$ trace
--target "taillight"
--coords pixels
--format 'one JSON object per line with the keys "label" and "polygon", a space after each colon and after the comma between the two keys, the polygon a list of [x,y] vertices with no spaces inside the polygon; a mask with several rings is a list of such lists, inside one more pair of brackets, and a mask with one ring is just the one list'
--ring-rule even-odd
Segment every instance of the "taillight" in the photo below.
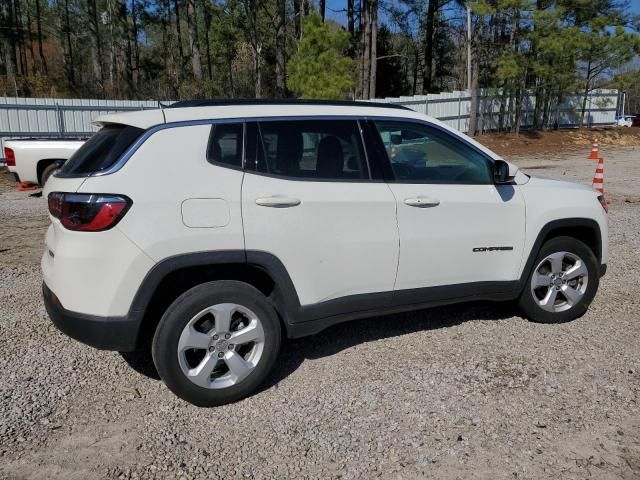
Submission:
{"label": "taillight", "polygon": [[103,194],[84,194],[51,192],[48,197],[48,204],[51,215],[59,219],[62,225],[69,230],[98,232],[110,229],[118,223],[132,205],[132,201],[127,197],[119,195]]}
{"label": "taillight", "polygon": [[15,166],[15,154],[13,150],[13,149],[6,147],[4,149],[5,162],[7,166]]}
{"label": "taillight", "polygon": [[608,203],[604,195],[599,195],[597,198],[605,212],[608,213]]}

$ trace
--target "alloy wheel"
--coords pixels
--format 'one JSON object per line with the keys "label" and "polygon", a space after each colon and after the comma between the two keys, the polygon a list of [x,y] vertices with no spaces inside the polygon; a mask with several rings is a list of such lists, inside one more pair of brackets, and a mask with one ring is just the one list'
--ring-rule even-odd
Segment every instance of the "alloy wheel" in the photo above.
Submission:
{"label": "alloy wheel", "polygon": [[531,292],[535,301],[540,308],[550,312],[561,312],[569,309],[581,301],[586,291],[588,282],[588,272],[585,262],[574,253],[564,251],[550,254],[541,261],[534,270],[531,280]]}

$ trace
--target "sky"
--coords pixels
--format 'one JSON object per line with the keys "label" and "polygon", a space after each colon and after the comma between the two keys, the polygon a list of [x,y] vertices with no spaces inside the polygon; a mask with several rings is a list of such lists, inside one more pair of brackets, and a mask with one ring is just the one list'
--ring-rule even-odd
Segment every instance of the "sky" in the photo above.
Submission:
{"label": "sky", "polygon": [[[327,17],[341,24],[346,25],[346,0],[326,0],[327,9],[326,13]],[[629,6],[629,11],[634,14],[640,15],[640,0],[628,0]],[[386,23],[385,19],[383,15],[382,21]],[[394,0],[391,1],[395,3]]]}

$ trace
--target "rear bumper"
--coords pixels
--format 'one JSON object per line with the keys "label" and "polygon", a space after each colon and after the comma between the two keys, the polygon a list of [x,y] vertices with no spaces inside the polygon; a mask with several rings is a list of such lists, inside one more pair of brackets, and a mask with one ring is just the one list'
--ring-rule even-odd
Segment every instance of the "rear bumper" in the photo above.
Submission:
{"label": "rear bumper", "polygon": [[72,338],[95,348],[106,350],[127,351],[135,350],[140,323],[139,319],[130,319],[126,317],[101,317],[73,312],[65,309],[52,291],[43,282],[43,297],[46,310],[54,325],[62,332]]}

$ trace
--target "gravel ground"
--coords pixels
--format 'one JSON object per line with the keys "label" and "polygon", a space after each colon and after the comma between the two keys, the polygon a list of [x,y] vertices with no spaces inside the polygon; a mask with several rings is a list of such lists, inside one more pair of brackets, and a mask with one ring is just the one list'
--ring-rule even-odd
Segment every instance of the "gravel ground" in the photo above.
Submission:
{"label": "gravel ground", "polygon": [[[48,320],[41,302],[39,262],[46,220],[44,200],[14,191],[0,174],[0,420],[0,478],[82,479],[101,478],[534,478],[640,478],[640,314],[638,308],[640,289],[640,160],[637,147],[605,150],[607,190],[610,198],[610,265],[594,303],[585,317],[564,325],[542,325],[525,322],[509,304],[474,303],[357,321],[332,328],[316,336],[288,343],[273,376],[259,393],[233,405],[201,410],[177,399],[160,382],[134,371],[117,353],[96,351],[61,335]],[[513,160],[530,173],[589,183],[595,169],[587,147],[577,152],[548,154]]]}

